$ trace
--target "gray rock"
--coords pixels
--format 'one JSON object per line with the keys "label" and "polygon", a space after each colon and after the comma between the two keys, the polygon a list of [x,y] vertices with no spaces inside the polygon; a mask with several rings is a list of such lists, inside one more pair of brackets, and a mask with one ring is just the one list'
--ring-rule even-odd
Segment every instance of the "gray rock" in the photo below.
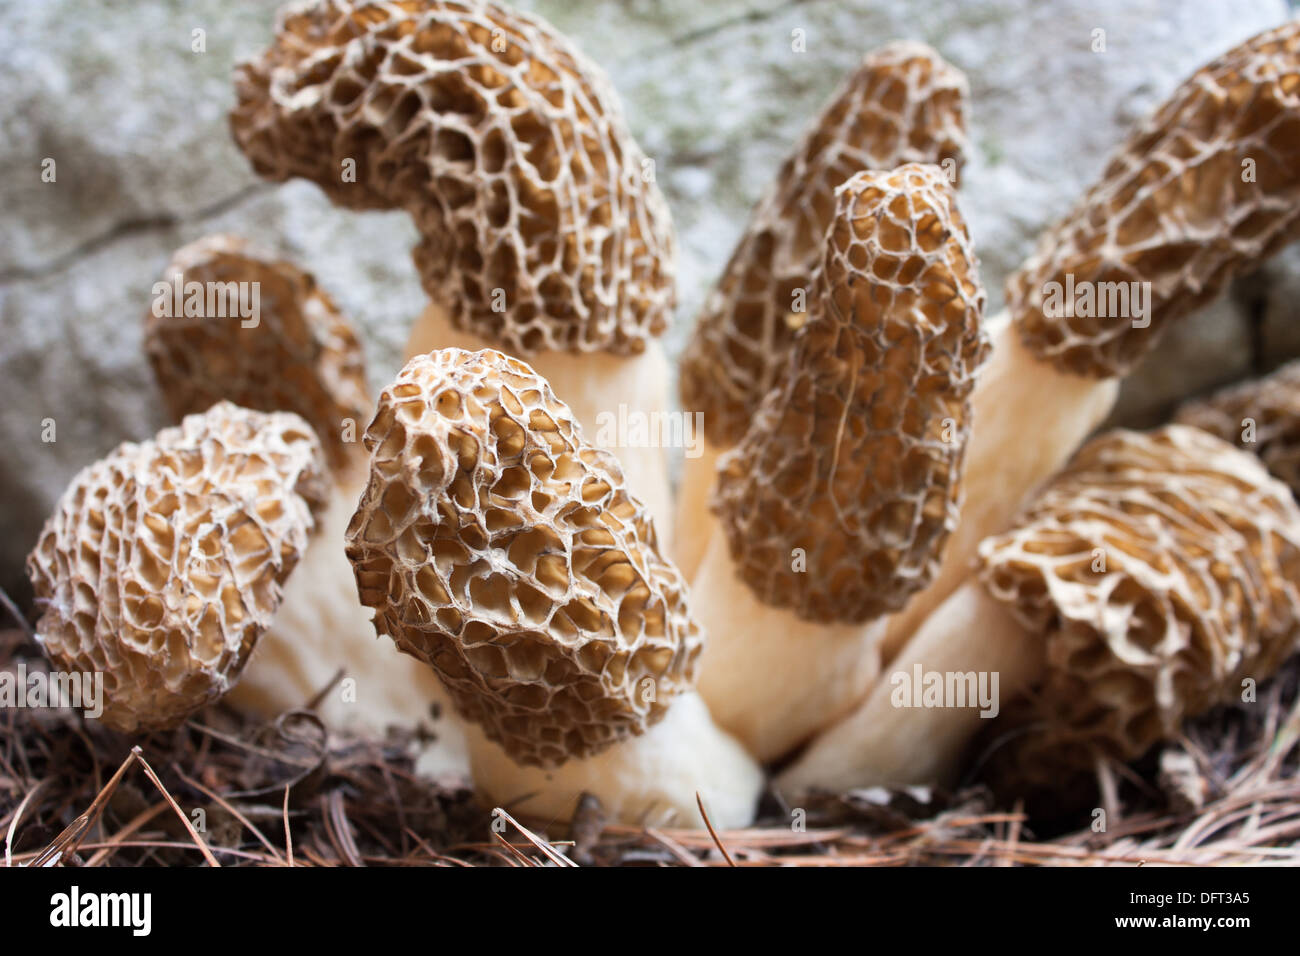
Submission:
{"label": "gray rock", "polygon": [[[267,44],[277,4],[271,0],[169,2],[165,0],[11,0],[0,9],[0,128],[5,144],[0,165],[0,536],[0,583],[12,588],[45,516],[72,473],[123,440],[147,437],[163,423],[138,338],[151,287],[174,247],[215,230],[235,231],[272,245],[315,272],[366,332],[376,385],[392,375],[422,296],[408,254],[414,232],[402,215],[358,215],[335,210],[308,184],[260,184],[230,141],[226,124],[232,63]],[[1043,4],[1030,0],[814,0],[810,2],[661,0],[544,0],[532,4],[608,68],[673,206],[681,242],[681,311],[669,347],[678,352],[693,314],[785,153],[846,72],[871,48],[903,36],[929,41],[971,77],[975,150],[962,185],[962,206],[971,223],[994,305],[1001,301],[1001,281],[1030,247],[1033,236],[1095,176],[1124,131],[1197,66],[1246,37],[1287,17],[1284,0],[1103,0],[1087,4]],[[1240,312],[1231,302],[1171,335],[1162,367],[1208,368],[1211,377],[1251,355]],[[44,158],[57,162],[57,182],[40,182]],[[1160,396],[1183,386],[1156,369]],[[1093,30],[1106,30],[1106,53],[1092,53]],[[206,52],[191,52],[194,29],[205,30]],[[57,441],[42,442],[43,420],[54,420]],[[806,53],[792,49],[794,30],[802,30]]]}

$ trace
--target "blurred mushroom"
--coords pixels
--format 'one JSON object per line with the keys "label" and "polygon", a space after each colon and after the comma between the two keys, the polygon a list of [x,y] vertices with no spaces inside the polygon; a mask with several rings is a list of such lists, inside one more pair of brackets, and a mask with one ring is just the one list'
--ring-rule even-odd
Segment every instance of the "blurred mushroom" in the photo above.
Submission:
{"label": "blurred mushroom", "polygon": [[583,791],[595,795],[613,819],[698,827],[696,793],[701,794],[715,824],[741,827],[751,820],[762,780],[760,771],[739,744],[716,728],[692,685],[703,637],[687,606],[686,586],[679,572],[661,556],[652,519],[626,488],[615,457],[587,442],[571,412],[532,368],[499,352],[450,349],[414,357],[384,394],[364,440],[371,453],[370,479],[348,530],[349,550],[363,602],[376,609],[376,628],[437,673],[468,722],[471,769],[479,788],[499,804],[546,820],[571,816]]}
{"label": "blurred mushroom", "polygon": [[708,507],[718,455],[741,442],[763,399],[783,374],[796,333],[811,308],[810,290],[825,251],[825,237],[835,215],[835,189],[861,170],[889,170],[908,162],[939,164],[954,183],[967,149],[965,130],[968,90],[964,75],[924,44],[900,40],[869,53],[809,128],[757,207],[725,270],[703,306],[682,359],[681,390],[684,407],[704,414],[703,454],[684,460],[674,544],[679,567],[692,582],[717,524]]}
{"label": "blurred mushroom", "polygon": [[281,602],[284,584],[303,553],[325,498],[324,457],[312,430],[296,414],[263,414],[222,402],[141,444],[125,443],[77,475],[59,501],[26,565],[40,612],[36,638],[58,671],[104,674],[103,722],[117,730],[129,733],[171,729],[230,690]]}
{"label": "blurred mushroom", "polygon": [[[289,578],[280,608],[229,699],[238,708],[270,717],[308,704],[338,677],[347,682],[321,697],[316,710],[329,726],[382,732],[388,724],[415,725],[429,719],[431,702],[447,699],[434,676],[375,636],[370,609],[360,603],[343,536],[367,476],[367,457],[360,436],[373,411],[361,345],[352,325],[309,273],[237,237],[216,234],[176,251],[157,289],[178,289],[205,297],[178,311],[174,301],[155,305],[146,317],[145,347],[166,404],[176,418],[202,411],[221,399],[261,411],[295,411],[313,427],[331,463],[330,499],[297,572]],[[240,289],[257,314],[245,317],[227,306]],[[463,745],[445,722],[439,726],[444,751],[453,752]],[[221,297],[206,295],[213,289],[224,290]]]}
{"label": "blurred mushroom", "polygon": [[534,362],[592,435],[618,454],[640,495],[669,531],[670,501],[663,448],[633,446],[617,427],[597,428],[636,415],[655,423],[668,408],[668,368],[657,338],[667,327],[674,304],[675,246],[669,213],[648,161],[627,130],[617,96],[602,71],[545,21],[491,1],[378,3],[320,0],[283,11],[271,49],[237,69],[232,133],[258,173],[277,182],[300,176],[314,182],[338,205],[354,209],[400,209],[410,213],[421,236],[413,257],[430,304],[412,328],[407,357],[443,347],[500,348]]}
{"label": "blurred mushroom", "polygon": [[1075,207],[1040,236],[1036,251],[1006,283],[1009,318],[989,321],[994,350],[972,396],[975,427],[968,452],[962,520],[949,541],[939,573],[888,625],[883,651],[887,661],[966,578],[977,547],[984,537],[1004,530],[1035,488],[1056,472],[1113,407],[1120,379],[1156,344],[1161,333],[1180,318],[1216,297],[1234,275],[1253,268],[1294,239],[1300,226],[1300,20],[1255,36],[1194,73],[1153,115],[1136,128]]}
{"label": "blurred mushroom", "polygon": [[705,557],[693,588],[696,612],[710,639],[701,667],[700,690],[717,719],[762,760],[775,760],[857,703],[877,671],[878,618],[902,605],[933,573],[947,536],[956,523],[971,388],[987,345],[981,325],[984,296],[965,224],[942,169],[909,163],[889,173],[859,172],[835,191],[835,211],[810,295],[810,313],[787,352],[787,366],[739,444],[720,458],[715,504],[721,528]]}
{"label": "blurred mushroom", "polygon": [[1204,398],[1188,402],[1179,409],[1175,421],[1198,427],[1259,456],[1271,473],[1289,486],[1300,497],[1300,361],[1293,361],[1262,378],[1230,386]]}
{"label": "blurred mushroom", "polygon": [[[1178,733],[1183,722],[1240,692],[1243,678],[1266,679],[1296,647],[1300,606],[1300,509],[1285,486],[1269,475],[1257,459],[1196,428],[1173,424],[1151,433],[1113,431],[1089,442],[1008,531],[981,543],[979,579],[960,588],[929,618],[861,709],[819,738],[778,780],[783,793],[901,783],[952,782],[982,724],[997,743],[987,777],[1017,794],[1084,792],[1098,759],[1130,761]],[[936,700],[918,701],[908,688],[921,684],[964,689],[965,704],[942,693]],[[981,681],[993,694],[972,702],[971,691]]]}

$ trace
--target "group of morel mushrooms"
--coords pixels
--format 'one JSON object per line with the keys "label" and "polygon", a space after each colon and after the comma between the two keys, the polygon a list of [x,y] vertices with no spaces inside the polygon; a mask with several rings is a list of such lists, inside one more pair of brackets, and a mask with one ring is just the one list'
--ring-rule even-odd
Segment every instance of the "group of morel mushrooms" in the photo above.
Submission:
{"label": "group of morel mushrooms", "polygon": [[[236,236],[210,236],[179,250],[165,271],[190,281],[260,283],[259,322],[200,314],[146,317],[146,352],[175,425],[85,468],[66,491],[28,562],[40,609],[39,640],[56,668],[105,673],[104,724],[127,735],[173,728],[216,699],[256,717],[309,706],[340,733],[420,727],[439,707],[483,799],[528,818],[563,824],[589,794],[611,820],[647,825],[745,827],[768,786],[792,807],[809,791],[982,780],[1000,793],[1057,808],[1094,800],[1099,767],[1141,759],[1196,716],[1270,676],[1298,646],[1300,603],[1300,369],[1197,402],[1158,430],[1094,432],[1113,407],[1120,381],[1172,325],[1300,233],[1300,24],[1261,33],[1196,72],[1139,128],[1006,285],[1006,313],[990,318],[958,192],[969,90],[962,74],[920,43],[894,42],[865,57],[783,164],[698,318],[680,369],[681,406],[703,414],[704,454],[688,459],[674,499],[663,448],[600,446],[597,418],[622,407],[649,414],[671,411],[669,366],[658,341],[675,307],[675,244],[668,211],[603,72],[545,22],[488,0],[321,0],[283,12],[272,48],[237,69],[232,135],[262,177],[310,179],[343,208],[407,210],[421,237],[413,255],[429,304],[412,326],[406,367],[374,400],[355,327],[309,273]],[[1046,288],[1071,283],[1149,282],[1150,310],[1140,321],[1048,307]],[[899,701],[897,675],[997,676],[995,707]]]}

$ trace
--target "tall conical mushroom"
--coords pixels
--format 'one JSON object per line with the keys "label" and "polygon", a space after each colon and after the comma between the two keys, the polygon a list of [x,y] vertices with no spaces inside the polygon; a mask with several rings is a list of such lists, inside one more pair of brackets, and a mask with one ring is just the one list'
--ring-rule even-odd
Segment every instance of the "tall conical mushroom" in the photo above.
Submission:
{"label": "tall conical mushroom", "polygon": [[[1070,788],[1102,758],[1132,760],[1177,733],[1183,721],[1240,692],[1242,678],[1265,679],[1296,646],[1300,616],[1300,510],[1286,486],[1270,476],[1257,459],[1196,428],[1175,424],[1149,433],[1111,432],[1089,442],[1008,531],[981,543],[979,579],[959,588],[923,626],[860,710],[821,737],[778,781],[781,789],[792,797],[812,787],[837,789],[885,783],[952,782],[986,717],[998,717],[999,737],[998,777],[1025,790]],[[964,687],[967,700],[917,700],[913,688]],[[974,702],[969,691],[983,679],[992,698]]]}
{"label": "tall conical mushroom", "polygon": [[1253,37],[1197,71],[1128,137],[1096,182],[1064,217],[1040,236],[1036,251],[1006,283],[1008,318],[989,321],[994,349],[972,397],[976,426],[970,441],[962,521],[950,540],[938,575],[888,625],[883,648],[889,659],[966,577],[981,539],[1005,529],[1032,491],[1056,472],[1113,407],[1120,380],[1177,320],[1216,297],[1234,275],[1254,267],[1294,239],[1300,229],[1300,20]]}
{"label": "tall conical mushroom", "polygon": [[364,440],[371,453],[370,478],[347,533],[361,599],[376,610],[375,627],[439,674],[469,728],[471,770],[480,789],[504,806],[546,819],[569,818],[584,790],[598,797],[609,814],[624,821],[698,826],[697,791],[720,826],[745,826],[753,816],[762,774],[738,743],[716,728],[692,686],[703,637],[688,607],[685,581],[660,552],[653,522],[641,502],[627,491],[616,458],[588,442],[571,412],[531,367],[498,352],[449,349],[414,357],[384,394]]}
{"label": "tall conical mushroom", "polygon": [[778,758],[856,703],[874,674],[880,627],[870,623],[903,604],[932,574],[947,535],[955,525],[971,389],[986,347],[981,322],[984,297],[964,220],[954,205],[952,186],[939,167],[909,164],[888,173],[859,172],[836,190],[834,215],[811,291],[809,317],[792,341],[784,371],[739,445],[720,459],[716,499],[721,528],[695,580],[695,606],[710,639],[701,668],[700,689],[721,725],[735,733],[762,760]]}
{"label": "tall conical mushroom", "polygon": [[130,733],[174,728],[197,710],[221,698],[234,684],[281,602],[285,582],[303,554],[326,495],[325,460],[313,431],[296,414],[264,414],[222,402],[143,443],[124,443],[101,460],[80,471],[63,495],[26,564],[41,615],[36,627],[38,643],[59,671],[104,674],[103,722],[117,730]]}
{"label": "tall conical mushroom", "polygon": [[352,209],[401,209],[410,213],[421,236],[413,255],[430,305],[412,328],[407,357],[443,347],[499,348],[535,363],[593,437],[617,453],[637,491],[668,532],[670,502],[664,451],[659,447],[636,447],[612,425],[622,417],[659,415],[668,409],[667,365],[656,337],[667,328],[674,304],[675,246],[668,209],[647,160],[626,128],[618,98],[603,72],[546,22],[490,0],[375,4],[349,0],[320,0],[284,11],[271,49],[236,72],[237,104],[230,118],[235,139],[260,175],[280,181],[299,176],[313,181],[337,204]]}
{"label": "tall conical mushroom", "polygon": [[692,582],[717,525],[708,505],[719,455],[741,442],[762,401],[783,374],[796,331],[808,314],[807,299],[836,209],[834,193],[851,175],[863,170],[889,170],[908,162],[939,164],[955,183],[967,148],[965,131],[968,91],[965,77],[925,44],[900,40],[869,53],[814,121],[757,207],[725,270],[703,306],[681,362],[682,405],[703,415],[702,455],[685,459],[679,491],[674,549],[680,569]]}
{"label": "tall conical mushroom", "polygon": [[[314,428],[330,463],[330,500],[297,572],[288,579],[282,604],[229,700],[233,705],[268,717],[307,704],[341,674],[341,683],[322,698],[317,710],[329,726],[381,731],[390,723],[413,725],[429,718],[432,703],[447,698],[430,673],[375,637],[370,610],[360,604],[343,537],[367,475],[367,459],[360,436],[373,411],[360,341],[351,323],[309,273],[237,237],[216,234],[178,249],[156,289],[160,294],[146,317],[145,347],[166,404],[175,418],[204,410],[222,399],[254,410],[296,412]],[[464,749],[455,729],[440,723],[440,742],[450,753]],[[247,317],[229,306],[243,292],[246,304],[256,302],[256,314]]]}

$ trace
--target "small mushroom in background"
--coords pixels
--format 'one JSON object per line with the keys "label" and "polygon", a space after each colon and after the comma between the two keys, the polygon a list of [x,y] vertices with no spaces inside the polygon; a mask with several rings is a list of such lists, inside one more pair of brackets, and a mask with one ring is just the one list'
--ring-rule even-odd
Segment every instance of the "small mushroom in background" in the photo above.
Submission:
{"label": "small mushroom in background", "polygon": [[704,638],[689,609],[685,579],[661,554],[653,520],[627,487],[615,456],[590,444],[573,415],[532,367],[498,352],[449,349],[414,357],[384,393],[364,440],[371,454],[370,479],[348,530],[348,546],[362,600],[376,610],[375,627],[438,674],[468,726],[471,770],[479,790],[502,807],[546,820],[569,819],[584,791],[597,797],[612,820],[699,827],[698,792],[716,826],[741,827],[751,822],[762,783],[762,772],[739,744],[716,727],[692,685]]}
{"label": "small mushroom in background", "polygon": [[938,575],[888,624],[883,647],[884,660],[892,659],[925,621],[967,578],[977,548],[985,537],[1005,530],[1036,487],[1056,473],[1113,408],[1120,380],[1156,344],[1161,333],[1180,318],[1215,298],[1233,276],[1255,266],[1293,240],[1300,229],[1300,20],[1253,37],[1196,72],[1152,116],[1136,128],[1106,167],[1101,178],[1061,220],[1041,234],[1036,251],[1006,283],[1007,313],[988,321],[994,348],[971,397],[975,424],[969,445],[961,523],[950,539]]}
{"label": "small mushroom in background", "polygon": [[413,257],[430,304],[412,328],[407,357],[446,347],[497,348],[530,361],[551,383],[592,437],[617,453],[635,489],[667,533],[672,528],[666,456],[661,447],[636,447],[612,425],[644,415],[649,423],[668,410],[669,367],[657,338],[668,326],[675,301],[675,243],[668,209],[647,160],[627,130],[620,103],[604,73],[545,21],[494,2],[361,3],[350,0],[291,6],[281,14],[272,48],[237,70],[232,133],[260,176],[277,181],[306,177],[345,209],[405,209],[421,234]]}
{"label": "small mushroom in background", "polygon": [[1176,412],[1175,421],[1198,427],[1257,455],[1273,475],[1283,481],[1300,497],[1300,361],[1293,361],[1262,378],[1236,384],[1220,390],[1207,397],[1187,402]]}
{"label": "small mushroom in background", "polygon": [[[429,719],[431,704],[447,698],[434,676],[375,636],[370,609],[361,604],[345,549],[345,531],[369,472],[361,436],[373,412],[362,348],[352,324],[309,273],[236,236],[218,235],[203,238],[176,251],[159,286],[177,290],[183,308],[173,301],[156,304],[146,316],[145,347],[166,405],[177,420],[225,399],[252,410],[297,412],[315,431],[330,465],[329,501],[297,571],[287,581],[283,601],[228,702],[242,710],[269,717],[306,705],[328,688],[316,708],[327,726],[381,732],[390,724],[413,726]],[[439,722],[440,747],[454,765],[464,749],[455,729]],[[231,305],[241,292],[254,309],[236,310]],[[202,303],[185,295],[186,287],[204,292]],[[225,294],[222,302],[205,294],[217,288]],[[329,687],[337,676],[352,684]]]}
{"label": "small mushroom in background", "polygon": [[679,568],[692,583],[717,526],[709,507],[718,456],[742,441],[762,401],[784,372],[796,332],[808,314],[813,278],[825,253],[825,238],[836,212],[835,189],[861,170],[889,170],[909,162],[940,165],[954,182],[967,150],[965,123],[969,94],[966,78],[926,44],[898,40],[868,54],[813,123],[757,207],[726,268],[700,312],[681,363],[681,394],[684,408],[704,413],[703,454],[685,460],[679,489],[674,550]]}
{"label": "small mushroom in background", "polygon": [[[993,749],[983,775],[1002,790],[1028,796],[1051,792],[1056,810],[1093,792],[1090,778],[1100,760],[1132,761],[1179,732],[1183,722],[1241,693],[1244,678],[1267,679],[1296,648],[1300,621],[1300,508],[1284,484],[1269,475],[1258,459],[1197,428],[1172,424],[1150,433],[1114,431],[1089,441],[1008,530],[981,543],[979,576],[954,593],[918,632],[861,709],[819,738],[778,780],[778,788],[790,797],[813,788],[838,789],[884,784],[953,783],[982,728]],[[936,680],[966,697],[921,701],[908,689]],[[994,693],[977,701],[977,685]]]}
{"label": "small mushroom in background", "polygon": [[715,503],[720,525],[693,584],[693,606],[709,638],[700,670],[700,691],[720,725],[737,735],[761,761],[775,760],[857,704],[877,675],[881,619],[927,583],[958,517],[958,497],[975,375],[987,348],[981,322],[985,297],[966,227],[943,169],[910,163],[888,173],[862,172],[849,178],[835,193],[835,209],[810,294],[809,317],[786,351],[786,366],[740,443],[720,458]]}
{"label": "small mushroom in background", "polygon": [[59,501],[26,565],[38,607],[37,640],[57,671],[103,674],[102,721],[117,731],[133,733],[171,729],[230,690],[280,605],[286,580],[303,554],[326,497],[325,459],[308,423],[292,413],[267,414],[220,403],[143,443],[125,443],[77,475]]}

